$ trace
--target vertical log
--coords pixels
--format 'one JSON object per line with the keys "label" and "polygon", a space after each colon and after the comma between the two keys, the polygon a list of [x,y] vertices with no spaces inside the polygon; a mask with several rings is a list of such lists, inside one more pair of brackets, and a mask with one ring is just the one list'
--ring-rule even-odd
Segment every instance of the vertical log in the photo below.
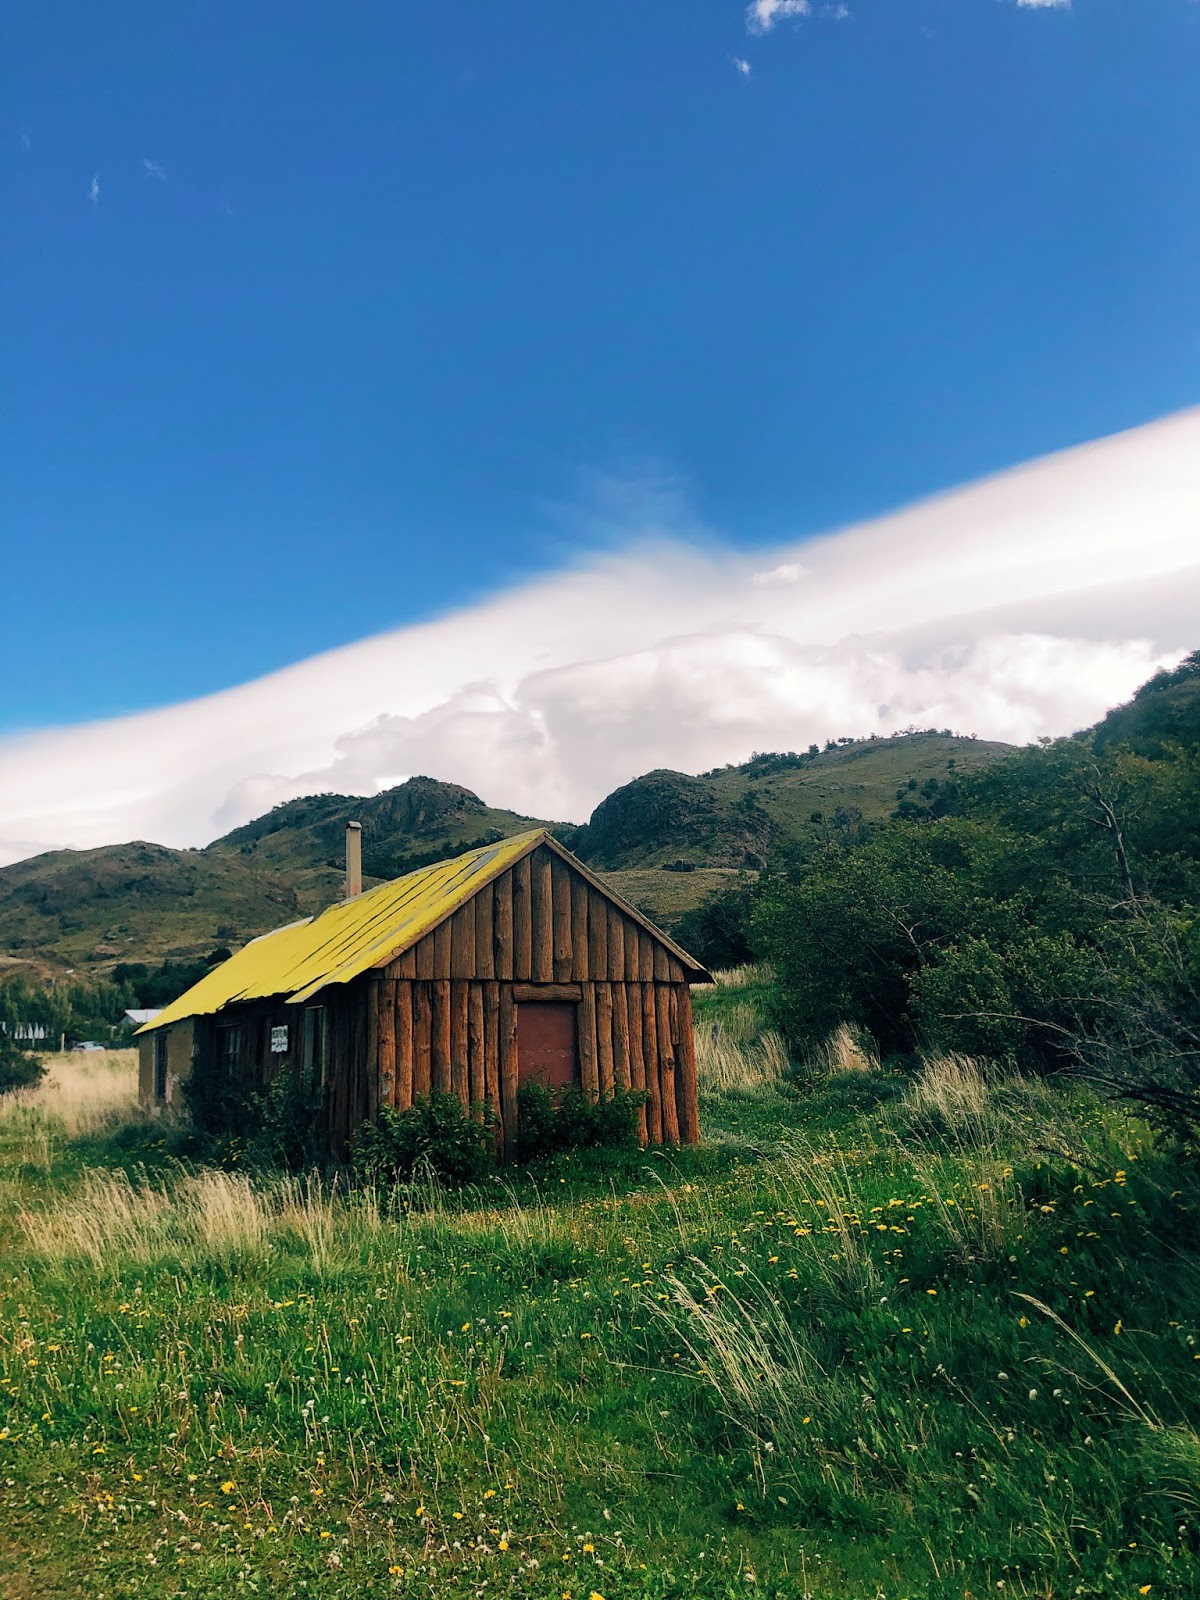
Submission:
{"label": "vertical log", "polygon": [[493,885],[494,897],[493,920],[493,972],[497,979],[510,980],[514,977],[513,924],[513,876],[511,871],[502,875]]}
{"label": "vertical log", "polygon": [[475,976],[476,944],[475,901],[473,897],[457,910],[451,919],[451,978],[457,981],[469,980]]}
{"label": "vertical log", "polygon": [[437,979],[432,985],[431,1092],[450,1093],[452,1088],[451,1065],[451,985],[449,979]]}
{"label": "vertical log", "polygon": [[483,1010],[484,1096],[496,1117],[496,1139],[498,1152],[502,1143],[502,1102],[500,1080],[500,985],[493,980],[482,985]]}
{"label": "vertical log", "polygon": [[682,964],[677,957],[668,952],[668,967],[670,982],[674,985],[682,984],[685,980],[685,972]]}
{"label": "vertical log", "polygon": [[433,976],[435,980],[444,981],[451,977],[451,920],[447,918],[442,921],[432,933],[433,950]]}
{"label": "vertical log", "polygon": [[475,973],[478,979],[491,980],[494,975],[494,886],[489,883],[481,887],[474,897],[476,941]]}
{"label": "vertical log", "polygon": [[[646,1091],[646,1071],[643,1051],[642,994],[641,985],[629,984],[627,988],[627,1001],[631,1089],[637,1091]],[[638,1110],[639,1142],[644,1147],[647,1141],[647,1110],[644,1103]]]}
{"label": "vertical log", "polygon": [[433,1011],[431,985],[426,982],[417,982],[413,990],[413,1029],[414,1033],[413,1052],[413,1099],[428,1097],[432,1088]]}
{"label": "vertical log", "polygon": [[434,979],[434,968],[435,940],[434,935],[430,934],[421,939],[415,947],[416,967],[416,975],[418,980],[427,981]]}
{"label": "vertical log", "polygon": [[679,1144],[679,1128],[676,1089],[676,1064],[671,1022],[671,987],[659,984],[655,986],[658,1056],[661,1091],[662,1122],[664,1143]]}
{"label": "vertical log", "polygon": [[612,985],[606,982],[596,983],[596,1036],[600,1094],[603,1099],[612,1099],[614,1090],[613,1013]]}
{"label": "vertical log", "polygon": [[415,947],[407,950],[398,955],[392,963],[389,972],[389,977],[412,979],[417,976],[416,965],[416,954]]}
{"label": "vertical log", "polygon": [[531,865],[532,879],[532,949],[533,983],[548,983],[554,980],[553,944],[552,869],[550,851],[540,847],[533,854]]}
{"label": "vertical log", "polygon": [[683,1144],[694,1144],[699,1141],[698,1088],[690,989],[687,984],[679,984],[674,991],[675,1007],[675,1029],[677,1060],[677,1090],[680,1137]]}
{"label": "vertical log", "polygon": [[470,1109],[470,1096],[468,1038],[468,984],[465,980],[451,981],[450,991],[451,1040],[450,1044],[452,1092],[457,1094],[466,1110]]}
{"label": "vertical log", "polygon": [[608,970],[608,923],[607,919],[608,901],[597,892],[589,888],[588,926],[590,978],[597,979],[605,978]]}
{"label": "vertical log", "polygon": [[588,903],[591,891],[586,881],[573,872],[570,874],[571,886],[572,980],[583,982],[588,980],[591,975],[589,968]]}
{"label": "vertical log", "polygon": [[484,987],[478,981],[469,984],[468,1005],[468,1062],[469,1096],[471,1108],[479,1118],[487,1096],[486,1085],[485,1025],[484,1018]]}
{"label": "vertical log", "polygon": [[520,981],[530,981],[533,975],[532,948],[531,862],[528,856],[515,864],[512,873],[514,978]]}
{"label": "vertical log", "polygon": [[597,1016],[595,984],[585,983],[582,989],[582,995],[577,1014],[577,1037],[582,1091],[594,1101],[599,1095],[599,1073],[597,1047]]}
{"label": "vertical log", "polygon": [[378,1012],[377,1073],[378,1096],[376,1110],[380,1107],[389,1108],[393,1106],[395,1095],[396,1063],[396,1012],[398,985],[395,980],[385,980],[376,985],[375,992]]}
{"label": "vertical log", "polygon": [[643,1055],[645,1066],[645,1087],[648,1095],[647,1112],[647,1135],[650,1145],[661,1145],[663,1141],[661,1086],[659,1069],[656,1014],[653,984],[644,984],[641,990],[642,1016]]}
{"label": "vertical log", "polygon": [[610,904],[607,909],[607,935],[608,947],[607,974],[610,981],[620,982],[624,981],[625,969],[624,936],[625,922],[623,915],[616,906]]}
{"label": "vertical log", "polygon": [[643,929],[639,929],[639,978],[643,984],[652,983],[654,979],[654,950],[656,941]]}
{"label": "vertical log", "polygon": [[383,1009],[381,992],[386,986],[373,971],[364,983],[358,983],[358,1006],[363,1027],[359,1051],[359,1095],[358,1116],[364,1120],[373,1119],[378,1111],[380,1091],[380,1036]]}
{"label": "vertical log", "polygon": [[566,982],[571,980],[573,967],[572,956],[572,933],[571,874],[565,863],[556,856],[551,856],[551,886],[553,909],[552,952],[554,982]]}
{"label": "vertical log", "polygon": [[631,1087],[631,1072],[629,1048],[629,1031],[627,1001],[627,986],[622,982],[612,984],[612,1023],[614,1079],[616,1092],[628,1092]]}
{"label": "vertical log", "polygon": [[500,1072],[500,1106],[505,1154],[508,1159],[514,1159],[517,1148],[518,1125],[517,1102],[518,1077],[517,1012],[510,984],[501,984],[499,991],[499,1050]]}
{"label": "vertical log", "polygon": [[655,980],[659,984],[669,982],[670,976],[667,949],[654,939],[653,944],[654,976]]}
{"label": "vertical log", "polygon": [[414,1027],[413,1004],[415,984],[410,981],[401,981],[396,984],[394,1019],[395,1053],[395,1078],[392,1101],[393,1106],[400,1111],[412,1106],[414,1094]]}

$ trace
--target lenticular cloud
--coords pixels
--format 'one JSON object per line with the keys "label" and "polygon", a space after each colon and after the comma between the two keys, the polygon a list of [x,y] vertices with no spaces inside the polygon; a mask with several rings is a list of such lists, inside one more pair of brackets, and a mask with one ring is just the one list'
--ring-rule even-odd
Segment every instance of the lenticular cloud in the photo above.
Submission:
{"label": "lenticular cloud", "polygon": [[1200,409],[1042,460],[874,521],[755,557],[633,535],[626,551],[524,585],[442,618],[346,646],[224,693],[138,715],[0,741],[0,863],[59,846],[85,847],[139,837],[177,845],[199,844],[285,799],[320,789],[369,794],[419,772],[464,783],[498,805],[538,815],[580,820],[611,788],[656,765],[696,771],[766,749],[797,748],[829,737],[931,725],[1018,743],[1084,726],[1200,639]]}

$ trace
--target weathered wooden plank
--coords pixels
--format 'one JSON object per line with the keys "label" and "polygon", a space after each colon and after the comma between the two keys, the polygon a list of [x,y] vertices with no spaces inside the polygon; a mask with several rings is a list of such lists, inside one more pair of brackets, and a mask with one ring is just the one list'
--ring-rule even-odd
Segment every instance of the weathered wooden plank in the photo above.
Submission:
{"label": "weathered wooden plank", "polygon": [[589,890],[588,921],[589,955],[589,976],[594,979],[604,979],[608,974],[608,901],[594,890]]}
{"label": "weathered wooden plank", "polygon": [[515,979],[528,981],[533,977],[532,946],[531,862],[528,856],[515,864],[512,871],[513,925],[513,966],[512,975]]}
{"label": "weathered wooden plank", "polygon": [[552,945],[553,977],[558,982],[568,981],[573,977],[572,936],[571,872],[565,863],[556,856],[551,858],[551,888],[553,911]]}
{"label": "weathered wooden plank", "polygon": [[390,1108],[394,1105],[396,1070],[396,1011],[398,983],[394,980],[386,979],[375,986],[378,1014],[377,1069],[374,1075],[378,1087],[377,1108]]}
{"label": "weathered wooden plank", "polygon": [[427,981],[434,979],[435,940],[434,935],[430,934],[420,940],[415,948],[417,975],[418,980]]}
{"label": "weathered wooden plank", "polygon": [[373,972],[351,989],[359,992],[359,1010],[363,1026],[358,1061],[359,1093],[359,1114],[366,1119],[374,1118],[378,1110],[380,1091],[379,1063],[382,1014],[381,992],[388,986]]}
{"label": "weathered wooden plank", "polygon": [[606,981],[595,984],[596,1002],[596,1024],[597,1058],[601,1098],[611,1099],[614,1092],[613,1012],[612,985]]}
{"label": "weathered wooden plank", "polygon": [[513,917],[513,877],[511,871],[504,874],[492,885],[494,898],[493,921],[493,972],[496,979],[510,979],[514,978]]}
{"label": "weathered wooden plank", "polygon": [[644,984],[641,989],[643,1053],[645,1068],[645,1087],[648,1095],[647,1110],[647,1136],[650,1144],[659,1145],[663,1142],[661,1083],[659,1065],[654,984]]}
{"label": "weathered wooden plank", "polygon": [[579,1001],[582,996],[582,985],[578,983],[552,983],[548,984],[518,983],[513,985],[514,998],[517,1002],[526,1001],[550,1000]]}
{"label": "weathered wooden plank", "polygon": [[450,1093],[452,1088],[451,1063],[451,985],[449,979],[437,979],[432,985],[431,1091],[439,1093]]}
{"label": "weathered wooden plank", "polygon": [[685,1145],[699,1142],[698,1089],[690,988],[685,982],[674,989],[675,1010],[674,1015],[677,1063],[677,1091],[680,1137]]}
{"label": "weathered wooden plank", "polygon": [[653,943],[654,975],[656,983],[662,983],[669,982],[670,976],[669,970],[668,953],[665,948],[656,939]]}
{"label": "weathered wooden plank", "polygon": [[413,1100],[430,1095],[432,1085],[432,1052],[433,1014],[431,986],[425,982],[417,982],[413,989]]}
{"label": "weathered wooden plank", "polygon": [[550,852],[544,848],[538,848],[531,857],[532,891],[532,981],[546,983],[554,981],[553,942],[552,862]]}
{"label": "weathered wooden plank", "polygon": [[682,984],[685,980],[685,970],[679,959],[667,951],[668,970],[670,981],[673,985]]}
{"label": "weathered wooden plank", "polygon": [[517,1104],[518,1073],[517,1016],[510,985],[502,984],[499,989],[499,1052],[500,1074],[500,1109],[505,1154],[510,1160],[516,1156],[518,1131]]}
{"label": "weathered wooden plank", "polygon": [[401,980],[397,983],[394,1008],[395,1076],[392,1103],[396,1109],[403,1110],[411,1106],[414,1096],[414,982]]}
{"label": "weathered wooden plank", "polygon": [[467,1027],[468,1031],[467,1052],[470,1107],[476,1116],[481,1118],[486,1096],[486,1078],[484,996],[483,986],[476,981],[469,985]]}
{"label": "weathered wooden plank", "polygon": [[457,910],[451,919],[451,976],[454,981],[469,980],[475,976],[476,952],[475,901],[473,897]]}
{"label": "weathered wooden plank", "polygon": [[639,928],[639,978],[642,983],[651,983],[654,979],[654,952],[656,941],[643,929]]}
{"label": "weathered wooden plank", "polygon": [[619,982],[624,981],[625,969],[624,939],[625,933],[625,917],[615,905],[609,905],[607,923],[607,975],[610,981]]}
{"label": "weathered wooden plank", "polygon": [[640,981],[640,946],[639,942],[640,932],[638,925],[629,919],[624,918],[624,929],[625,967],[624,976],[626,983],[636,983]]}
{"label": "weathered wooden plank", "polygon": [[614,1083],[616,1092],[628,1092],[631,1087],[631,1074],[629,1048],[629,1030],[627,1000],[627,986],[622,982],[611,985],[612,1001],[612,1028]]}
{"label": "weathered wooden plank", "polygon": [[452,936],[450,919],[444,919],[433,932],[434,966],[433,977],[437,980],[447,980],[452,976],[451,958]]}
{"label": "weathered wooden plank", "polygon": [[450,1006],[451,1030],[450,1052],[451,1056],[451,1078],[452,1092],[456,1093],[467,1110],[470,1106],[469,1060],[468,1047],[468,982],[463,981],[451,981]]}
{"label": "weathered wooden plank", "polygon": [[600,1085],[597,1046],[597,1022],[595,984],[585,983],[582,987],[582,994],[577,1014],[577,1037],[582,1091],[593,1100],[598,1098]]}
{"label": "weathered wooden plank", "polygon": [[[643,1052],[642,1021],[642,993],[640,985],[626,985],[628,1024],[631,1089],[635,1091],[646,1091],[646,1072]],[[639,1109],[638,1125],[639,1129],[639,1141],[644,1148],[647,1141],[647,1112],[644,1103]]]}
{"label": "weathered wooden plank", "polygon": [[499,1026],[500,1022],[500,985],[493,980],[482,984],[484,1044],[484,1097],[497,1117],[496,1131],[497,1149],[502,1145]]}
{"label": "weathered wooden plank", "polygon": [[416,946],[400,954],[394,959],[387,970],[390,977],[397,979],[413,979],[417,977]]}
{"label": "weathered wooden plank", "polygon": [[586,981],[591,975],[589,968],[588,907],[591,890],[587,882],[575,873],[570,872],[571,913],[572,977],[579,981]]}
{"label": "weathered wooden plank", "polygon": [[494,975],[494,885],[486,884],[479,889],[474,897],[476,945],[475,972],[477,979],[490,980]]}
{"label": "weathered wooden plank", "polygon": [[679,1127],[676,1088],[676,1061],[671,1022],[671,986],[659,984],[655,986],[655,1000],[659,1070],[661,1091],[663,1142],[669,1144],[679,1144]]}

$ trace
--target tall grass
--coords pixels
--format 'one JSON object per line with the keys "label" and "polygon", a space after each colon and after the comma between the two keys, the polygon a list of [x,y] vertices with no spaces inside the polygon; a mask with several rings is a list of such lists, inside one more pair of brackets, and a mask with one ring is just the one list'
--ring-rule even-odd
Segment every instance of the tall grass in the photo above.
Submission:
{"label": "tall grass", "polygon": [[135,1049],[58,1053],[42,1058],[48,1070],[38,1085],[0,1097],[0,1129],[23,1136],[40,1129],[69,1139],[105,1131],[117,1122],[138,1116],[138,1057]]}

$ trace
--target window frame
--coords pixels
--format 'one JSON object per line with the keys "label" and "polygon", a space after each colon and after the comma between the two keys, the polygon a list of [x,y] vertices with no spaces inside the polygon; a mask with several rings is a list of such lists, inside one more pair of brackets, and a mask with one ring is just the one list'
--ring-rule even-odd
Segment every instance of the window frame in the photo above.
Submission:
{"label": "window frame", "polygon": [[329,1079],[329,1029],[328,1008],[324,1005],[304,1006],[300,1034],[300,1068],[306,1082],[311,1089],[326,1089]]}

